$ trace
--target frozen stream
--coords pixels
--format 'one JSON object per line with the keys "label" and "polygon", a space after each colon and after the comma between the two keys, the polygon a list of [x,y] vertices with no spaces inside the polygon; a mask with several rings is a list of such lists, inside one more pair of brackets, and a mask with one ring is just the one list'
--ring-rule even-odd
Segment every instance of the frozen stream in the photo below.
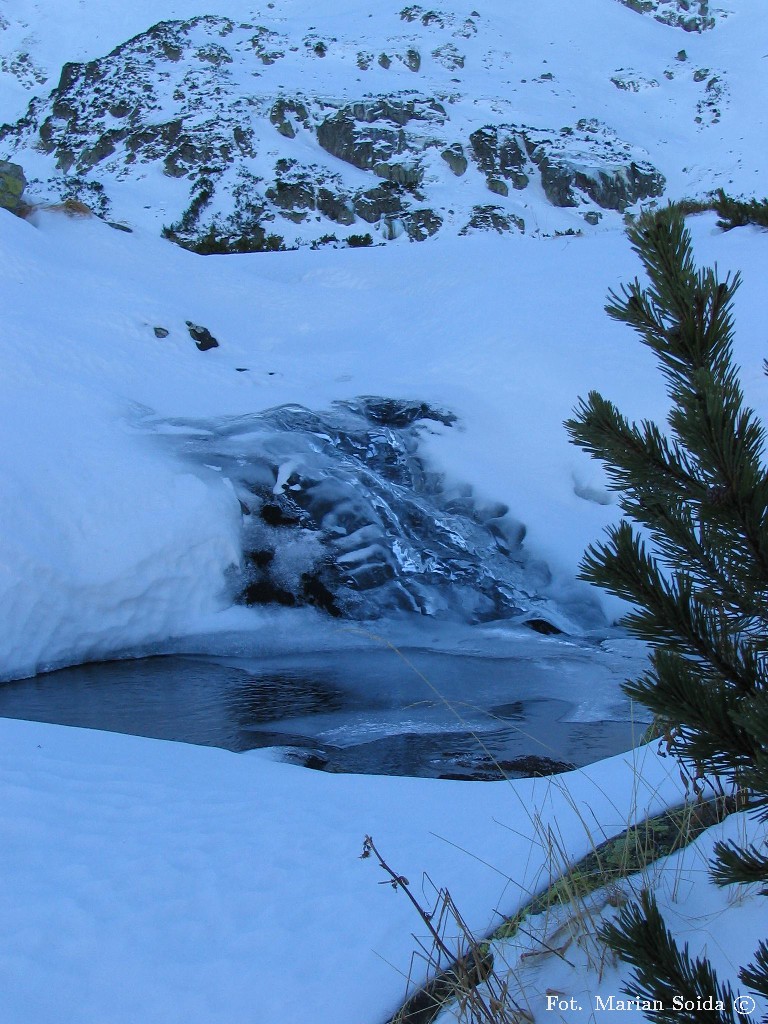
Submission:
{"label": "frozen stream", "polygon": [[348,649],[228,656],[197,654],[159,656],[76,667],[0,686],[0,715],[222,747],[241,752],[264,747],[276,747],[276,755],[328,771],[481,779],[534,774],[585,764],[630,748],[638,742],[647,722],[620,692],[621,681],[641,668],[642,652],[635,643],[622,639],[596,641],[521,633],[509,639],[472,644],[472,652],[410,648],[395,650],[372,643]]}
{"label": "frozen stream", "polygon": [[505,504],[486,500],[469,485],[450,479],[422,455],[424,438],[457,427],[454,414],[422,403],[367,395],[315,411],[294,404],[218,420],[160,420],[142,412],[137,421],[156,445],[202,479],[221,474],[238,500],[241,513],[241,558],[225,579],[230,602],[227,633],[167,639],[162,645],[121,651],[126,659],[71,668],[0,687],[0,715],[221,747],[239,752],[268,747],[285,759],[326,771],[479,779],[550,773],[602,759],[634,746],[647,724],[623,696],[620,683],[643,670],[646,650],[609,627],[594,593],[563,584],[525,545],[526,527]]}

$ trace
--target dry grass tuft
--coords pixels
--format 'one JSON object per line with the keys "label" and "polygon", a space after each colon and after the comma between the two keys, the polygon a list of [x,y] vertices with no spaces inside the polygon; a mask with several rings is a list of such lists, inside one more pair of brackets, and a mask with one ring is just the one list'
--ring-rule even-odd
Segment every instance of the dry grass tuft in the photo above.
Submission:
{"label": "dry grass tuft", "polygon": [[36,209],[63,213],[67,216],[75,218],[83,218],[96,216],[93,212],[87,205],[76,199],[72,198],[68,198],[59,203],[35,207]]}
{"label": "dry grass tuft", "polygon": [[[600,934],[606,907],[621,905],[626,899],[619,882],[638,874],[651,884],[647,873],[654,863],[688,845],[705,830],[741,808],[738,799],[721,795],[711,800],[700,800],[629,825],[622,834],[598,844],[576,864],[570,862],[562,838],[550,827],[540,826],[539,838],[548,849],[548,885],[484,939],[473,934],[446,889],[436,889],[433,904],[428,910],[413,894],[408,881],[387,865],[370,837],[366,837],[363,857],[375,856],[393,888],[404,891],[429,931],[425,940],[416,938],[419,947],[412,957],[407,999],[387,1024],[431,1024],[445,1007],[452,1006],[454,1017],[463,1024],[530,1024],[534,1019],[525,1005],[525,984],[519,970],[551,955],[570,963],[572,953],[600,978],[612,956]],[[412,990],[412,975],[426,973],[431,980]],[[515,964],[506,961],[507,952],[519,945]]]}

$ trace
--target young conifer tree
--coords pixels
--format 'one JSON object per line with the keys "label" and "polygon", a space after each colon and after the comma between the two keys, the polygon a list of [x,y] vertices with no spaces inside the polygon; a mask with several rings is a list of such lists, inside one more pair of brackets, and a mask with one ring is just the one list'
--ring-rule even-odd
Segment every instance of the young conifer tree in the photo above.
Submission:
{"label": "young conifer tree", "polygon": [[768,227],[768,198],[761,199],[741,200],[729,196],[721,187],[718,191],[714,200],[714,207],[719,216],[718,225],[725,230],[749,224],[753,224],[763,227]]}
{"label": "young conifer tree", "polygon": [[[697,270],[683,215],[673,207],[639,217],[628,234],[649,279],[645,288],[636,280],[609,295],[608,315],[631,326],[656,355],[672,403],[665,432],[652,422],[630,423],[612,403],[593,391],[566,425],[573,441],[603,463],[624,515],[620,523],[608,530],[607,540],[588,549],[582,564],[582,577],[635,606],[623,621],[633,634],[650,642],[652,651],[649,672],[625,686],[627,693],[653,711],[692,777],[715,776],[736,789],[756,815],[768,821],[768,475],[764,463],[765,429],[744,399],[732,357],[733,327],[732,302],[740,277],[719,280],[714,269]],[[605,933],[610,943],[634,968],[634,995],[663,1000],[672,992],[698,1001],[712,996],[727,1008],[720,1013],[654,1013],[655,1022],[706,1020],[734,1024],[731,989],[720,984],[709,964],[677,948],[650,893],[639,902],[628,907]],[[768,848],[719,843],[711,873],[716,883],[760,882],[768,896]],[[768,944],[761,942],[753,964],[741,970],[741,982],[768,997]]]}

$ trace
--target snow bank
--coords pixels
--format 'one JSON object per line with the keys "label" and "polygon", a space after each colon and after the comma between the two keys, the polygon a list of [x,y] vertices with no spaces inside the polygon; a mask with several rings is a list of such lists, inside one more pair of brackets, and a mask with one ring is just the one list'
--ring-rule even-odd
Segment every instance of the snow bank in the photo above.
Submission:
{"label": "snow bank", "polygon": [[620,832],[631,813],[662,807],[677,798],[680,786],[675,767],[646,748],[564,777],[491,784],[325,774],[268,761],[264,757],[32,723],[1,721],[0,785],[4,794],[0,822],[4,869],[0,873],[0,973],[4,979],[3,1020],[11,1024],[54,1024],[71,1019],[83,1024],[213,1024],[274,1024],[357,1024],[382,1020],[403,998],[417,920],[402,894],[393,892],[372,860],[359,860],[364,834],[371,833],[392,864],[419,888],[422,872],[449,887],[472,927],[485,930],[499,921],[493,909],[508,913],[549,881],[546,849],[532,842],[534,817],[557,830],[565,849],[578,857],[590,848],[590,837]]}
{"label": "snow bank", "polygon": [[50,387],[17,389],[5,406],[17,445],[1,454],[3,529],[0,541],[0,602],[4,608],[3,661],[5,673],[30,674],[59,664],[98,659],[123,648],[169,637],[195,616],[219,610],[227,601],[223,573],[239,560],[238,535],[239,508],[233,494],[224,486],[215,486],[177,467],[176,472],[120,425],[120,410],[94,404],[92,396],[55,392]]}

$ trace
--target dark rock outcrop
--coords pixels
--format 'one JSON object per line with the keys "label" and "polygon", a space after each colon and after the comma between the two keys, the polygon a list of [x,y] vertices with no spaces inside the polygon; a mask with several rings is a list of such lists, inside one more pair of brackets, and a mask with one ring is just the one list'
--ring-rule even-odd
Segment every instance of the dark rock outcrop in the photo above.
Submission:
{"label": "dark rock outcrop", "polygon": [[524,232],[525,226],[523,219],[507,212],[501,206],[487,205],[474,207],[469,221],[462,229],[460,234],[464,235],[478,231],[494,231],[501,234],[508,232]]}
{"label": "dark rock outcrop", "polygon": [[465,174],[467,170],[468,164],[463,148],[460,144],[456,143],[443,150],[441,154],[453,174],[459,177]]}
{"label": "dark rock outcrop", "polygon": [[[277,81],[270,65],[281,60],[317,62],[320,42],[330,55],[338,41],[307,34],[304,47],[290,47],[288,38],[263,25],[236,22],[223,16],[161,22],[99,59],[63,67],[58,85],[47,98],[37,97],[17,124],[0,126],[0,141],[10,156],[34,149],[36,166],[47,165],[47,173],[29,184],[26,191],[42,202],[78,201],[105,219],[129,227],[134,219],[154,220],[168,238],[199,253],[253,252],[358,240],[424,239],[447,230],[523,231],[525,208],[548,201],[564,210],[575,207],[589,225],[601,209],[623,211],[638,200],[662,193],[663,179],[641,151],[618,138],[603,124],[588,120],[554,131],[513,123],[470,124],[465,109],[456,117],[456,95],[418,91],[424,75],[417,50],[405,39],[378,59],[398,83],[389,94],[344,93],[344,99],[287,92]],[[454,15],[410,5],[403,19],[430,33],[473,34],[476,14],[461,24]],[[137,202],[137,182],[152,173],[163,217]],[[717,118],[722,90],[718,76],[711,76],[701,120]],[[460,71],[459,52],[443,38],[432,57]],[[351,52],[355,75],[373,64],[375,50]],[[494,196],[493,204],[478,204],[478,184]],[[405,85],[403,67],[417,72],[416,87]],[[573,217],[562,214],[562,229],[573,229]],[[259,81],[272,76],[273,88]]]}
{"label": "dark rock outcrop", "polygon": [[194,323],[190,321],[186,321],[186,325],[188,329],[190,336],[195,342],[199,351],[207,351],[214,348],[219,347],[219,342],[206,327]]}
{"label": "dark rock outcrop", "polygon": [[425,208],[411,211],[404,219],[405,229],[410,239],[416,241],[422,241],[438,232],[443,222],[442,217],[433,210]]}
{"label": "dark rock outcrop", "polygon": [[486,126],[472,133],[470,140],[474,157],[480,170],[485,174],[488,181],[503,179],[510,182],[513,188],[522,190],[528,185],[530,178],[525,172],[528,162],[525,135],[510,126]]}
{"label": "dark rock outcrop", "polygon": [[715,19],[710,12],[710,5],[708,0],[618,0],[625,6],[641,14],[648,14],[661,23],[682,29],[689,32],[701,32],[714,27]]}
{"label": "dark rock outcrop", "polygon": [[420,152],[406,132],[404,127],[414,120],[437,125],[443,125],[445,113],[441,105],[412,99],[402,100],[392,97],[380,97],[374,101],[357,103],[343,107],[323,120],[317,127],[317,140],[321,147],[332,155],[362,170],[370,170],[378,176],[401,185],[413,186],[420,183],[423,173],[419,158]]}
{"label": "dark rock outcrop", "polygon": [[360,194],[354,199],[354,209],[356,214],[368,223],[372,224],[398,217],[405,211],[404,192],[391,182],[384,182]]}
{"label": "dark rock outcrop", "polygon": [[662,195],[664,187],[664,178],[648,161],[635,159],[632,149],[598,121],[584,119],[573,128],[567,128],[555,133],[527,130],[526,145],[531,159],[538,167],[544,191],[553,206],[572,207],[583,205],[585,198],[592,200],[597,206],[622,212],[637,200]]}

